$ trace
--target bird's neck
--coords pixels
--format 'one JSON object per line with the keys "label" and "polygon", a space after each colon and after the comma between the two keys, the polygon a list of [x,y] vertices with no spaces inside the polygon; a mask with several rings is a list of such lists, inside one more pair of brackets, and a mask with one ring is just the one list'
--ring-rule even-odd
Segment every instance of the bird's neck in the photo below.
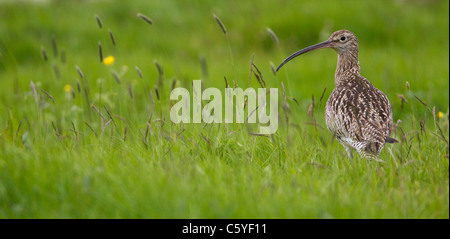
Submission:
{"label": "bird's neck", "polygon": [[335,74],[335,85],[337,86],[351,79],[353,79],[357,76],[360,76],[360,68],[358,58],[358,51],[350,52],[344,52],[338,53],[338,59],[337,66]]}

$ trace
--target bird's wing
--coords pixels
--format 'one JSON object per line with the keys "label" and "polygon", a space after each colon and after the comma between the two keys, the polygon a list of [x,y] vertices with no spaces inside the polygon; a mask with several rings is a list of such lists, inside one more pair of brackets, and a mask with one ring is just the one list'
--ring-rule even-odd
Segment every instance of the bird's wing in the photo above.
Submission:
{"label": "bird's wing", "polygon": [[380,111],[379,111],[382,118],[381,124],[383,131],[385,134],[385,136],[389,136],[393,128],[393,120],[392,109],[389,101],[386,95],[381,91],[377,89],[377,93],[379,96],[379,100],[381,104]]}
{"label": "bird's wing", "polygon": [[357,107],[359,114],[359,119],[362,135],[366,140],[376,142],[384,143],[391,132],[393,123],[391,106],[387,97],[384,93],[372,86],[366,90],[358,92]]}
{"label": "bird's wing", "polygon": [[374,87],[369,81],[365,79],[361,82],[364,86],[360,84],[349,87],[337,87],[331,94],[326,107],[326,114],[327,126],[335,136],[350,138],[355,141],[360,142],[368,141],[371,142],[378,142],[384,144],[387,135],[389,136],[392,125],[392,114],[389,102],[385,94]]}

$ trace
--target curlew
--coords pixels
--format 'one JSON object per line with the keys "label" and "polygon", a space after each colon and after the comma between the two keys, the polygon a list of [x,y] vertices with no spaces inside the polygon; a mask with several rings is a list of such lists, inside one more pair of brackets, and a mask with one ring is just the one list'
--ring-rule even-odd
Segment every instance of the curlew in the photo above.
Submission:
{"label": "curlew", "polygon": [[358,58],[358,40],[352,32],[347,30],[341,30],[333,33],[327,41],[308,47],[296,52],[284,60],[277,69],[277,71],[285,64],[294,58],[312,50],[324,48],[332,48],[337,52],[338,58],[335,76],[335,87],[326,103],[325,114],[325,118],[327,127],[335,137],[344,147],[349,157],[352,158],[352,148],[356,150],[362,157],[378,159],[380,153],[386,143],[393,143],[398,141],[390,137],[393,125],[393,120],[391,106],[387,97],[383,92],[374,87],[370,81],[360,75],[360,68]]}

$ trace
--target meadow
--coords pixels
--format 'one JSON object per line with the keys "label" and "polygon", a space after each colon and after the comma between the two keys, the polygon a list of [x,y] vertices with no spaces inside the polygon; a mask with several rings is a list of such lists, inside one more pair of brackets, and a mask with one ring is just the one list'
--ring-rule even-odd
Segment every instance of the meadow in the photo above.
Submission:
{"label": "meadow", "polygon": [[[0,218],[449,218],[449,1],[292,1],[55,1],[0,1]],[[325,127],[324,106],[333,88],[337,56],[333,50],[325,49],[309,53],[292,61],[276,74],[272,70],[294,51],[327,40],[333,31],[349,29],[358,37],[361,74],[387,95],[391,103],[396,127],[393,137],[400,143],[385,146],[380,157],[384,162],[363,159],[355,154],[354,160],[348,158],[343,148]],[[204,88],[215,87],[223,91],[225,87],[258,88],[265,82],[265,88],[279,88],[279,125],[274,135],[257,135],[257,124],[240,123],[222,124],[173,124],[169,117],[170,107],[176,102],[168,100],[171,90],[177,86],[192,90],[192,80],[201,80]]]}

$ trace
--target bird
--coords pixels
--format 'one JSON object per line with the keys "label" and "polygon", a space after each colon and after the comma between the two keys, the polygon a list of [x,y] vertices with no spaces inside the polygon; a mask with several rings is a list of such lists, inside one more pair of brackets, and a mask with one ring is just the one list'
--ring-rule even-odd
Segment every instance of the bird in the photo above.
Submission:
{"label": "bird", "polygon": [[374,159],[380,162],[379,155],[386,143],[394,143],[399,142],[394,138],[390,137],[393,127],[393,118],[392,109],[388,98],[382,91],[378,89],[367,79],[360,75],[360,67],[358,58],[359,48],[358,40],[354,33],[348,30],[340,30],[335,32],[324,42],[307,47],[294,53],[284,60],[278,67],[276,71],[278,72],[283,65],[300,55],[317,49],[328,48],[334,49],[338,53],[337,65],[335,73],[335,87],[330,95],[325,107],[325,119],[327,127],[338,141],[343,145],[349,158],[353,158],[352,149],[356,150],[363,158]]}

